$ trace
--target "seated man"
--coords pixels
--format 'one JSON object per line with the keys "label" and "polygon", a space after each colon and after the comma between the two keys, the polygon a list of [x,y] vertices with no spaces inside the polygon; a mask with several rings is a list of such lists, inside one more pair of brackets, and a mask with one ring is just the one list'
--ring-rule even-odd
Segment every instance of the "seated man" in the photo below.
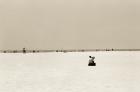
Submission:
{"label": "seated man", "polygon": [[95,57],[93,57],[89,56],[90,60],[89,58],[89,62],[88,66],[96,66],[96,63],[94,61]]}

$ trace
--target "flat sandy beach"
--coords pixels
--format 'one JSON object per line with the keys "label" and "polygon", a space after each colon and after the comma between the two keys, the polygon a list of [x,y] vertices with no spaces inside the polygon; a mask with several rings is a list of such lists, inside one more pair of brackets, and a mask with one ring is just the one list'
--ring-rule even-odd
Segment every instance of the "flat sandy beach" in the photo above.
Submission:
{"label": "flat sandy beach", "polygon": [[[114,52],[79,52],[57,53],[30,53],[26,54],[18,53],[14,54],[2,53],[0,55],[0,92],[139,92],[140,90],[140,52],[138,51],[130,51],[121,52],[118,51]],[[89,55],[94,56],[95,56],[95,58],[96,66],[88,66]]]}

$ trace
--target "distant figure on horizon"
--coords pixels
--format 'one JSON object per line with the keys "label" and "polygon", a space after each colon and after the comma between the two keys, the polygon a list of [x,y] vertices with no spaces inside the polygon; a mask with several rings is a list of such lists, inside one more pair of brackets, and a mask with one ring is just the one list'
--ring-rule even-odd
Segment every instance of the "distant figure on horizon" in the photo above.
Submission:
{"label": "distant figure on horizon", "polygon": [[89,62],[88,66],[96,66],[96,63],[94,61],[95,57],[93,56],[94,57],[89,56],[90,60],[89,58]]}
{"label": "distant figure on horizon", "polygon": [[23,49],[23,53],[26,53],[26,51],[24,47]]}

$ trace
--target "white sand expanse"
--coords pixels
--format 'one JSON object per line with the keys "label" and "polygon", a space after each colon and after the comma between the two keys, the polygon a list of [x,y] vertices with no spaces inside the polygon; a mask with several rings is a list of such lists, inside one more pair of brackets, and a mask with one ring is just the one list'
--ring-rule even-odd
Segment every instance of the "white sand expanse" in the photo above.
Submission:
{"label": "white sand expanse", "polygon": [[[26,54],[18,53],[16,54],[0,53],[0,92],[140,92],[140,53],[139,51],[123,52],[115,51],[117,52],[80,52],[58,53],[30,53]],[[95,56],[95,61],[97,65],[98,66],[88,66],[88,63],[89,55],[94,56]]]}

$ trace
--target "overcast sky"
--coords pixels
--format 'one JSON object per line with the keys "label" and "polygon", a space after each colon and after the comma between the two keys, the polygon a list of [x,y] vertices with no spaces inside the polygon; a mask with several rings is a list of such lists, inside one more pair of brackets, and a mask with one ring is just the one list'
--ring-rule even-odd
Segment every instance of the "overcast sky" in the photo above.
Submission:
{"label": "overcast sky", "polygon": [[128,48],[133,49],[140,48],[140,0],[0,0],[0,49],[21,49],[24,47],[28,49],[85,49],[106,48]]}

